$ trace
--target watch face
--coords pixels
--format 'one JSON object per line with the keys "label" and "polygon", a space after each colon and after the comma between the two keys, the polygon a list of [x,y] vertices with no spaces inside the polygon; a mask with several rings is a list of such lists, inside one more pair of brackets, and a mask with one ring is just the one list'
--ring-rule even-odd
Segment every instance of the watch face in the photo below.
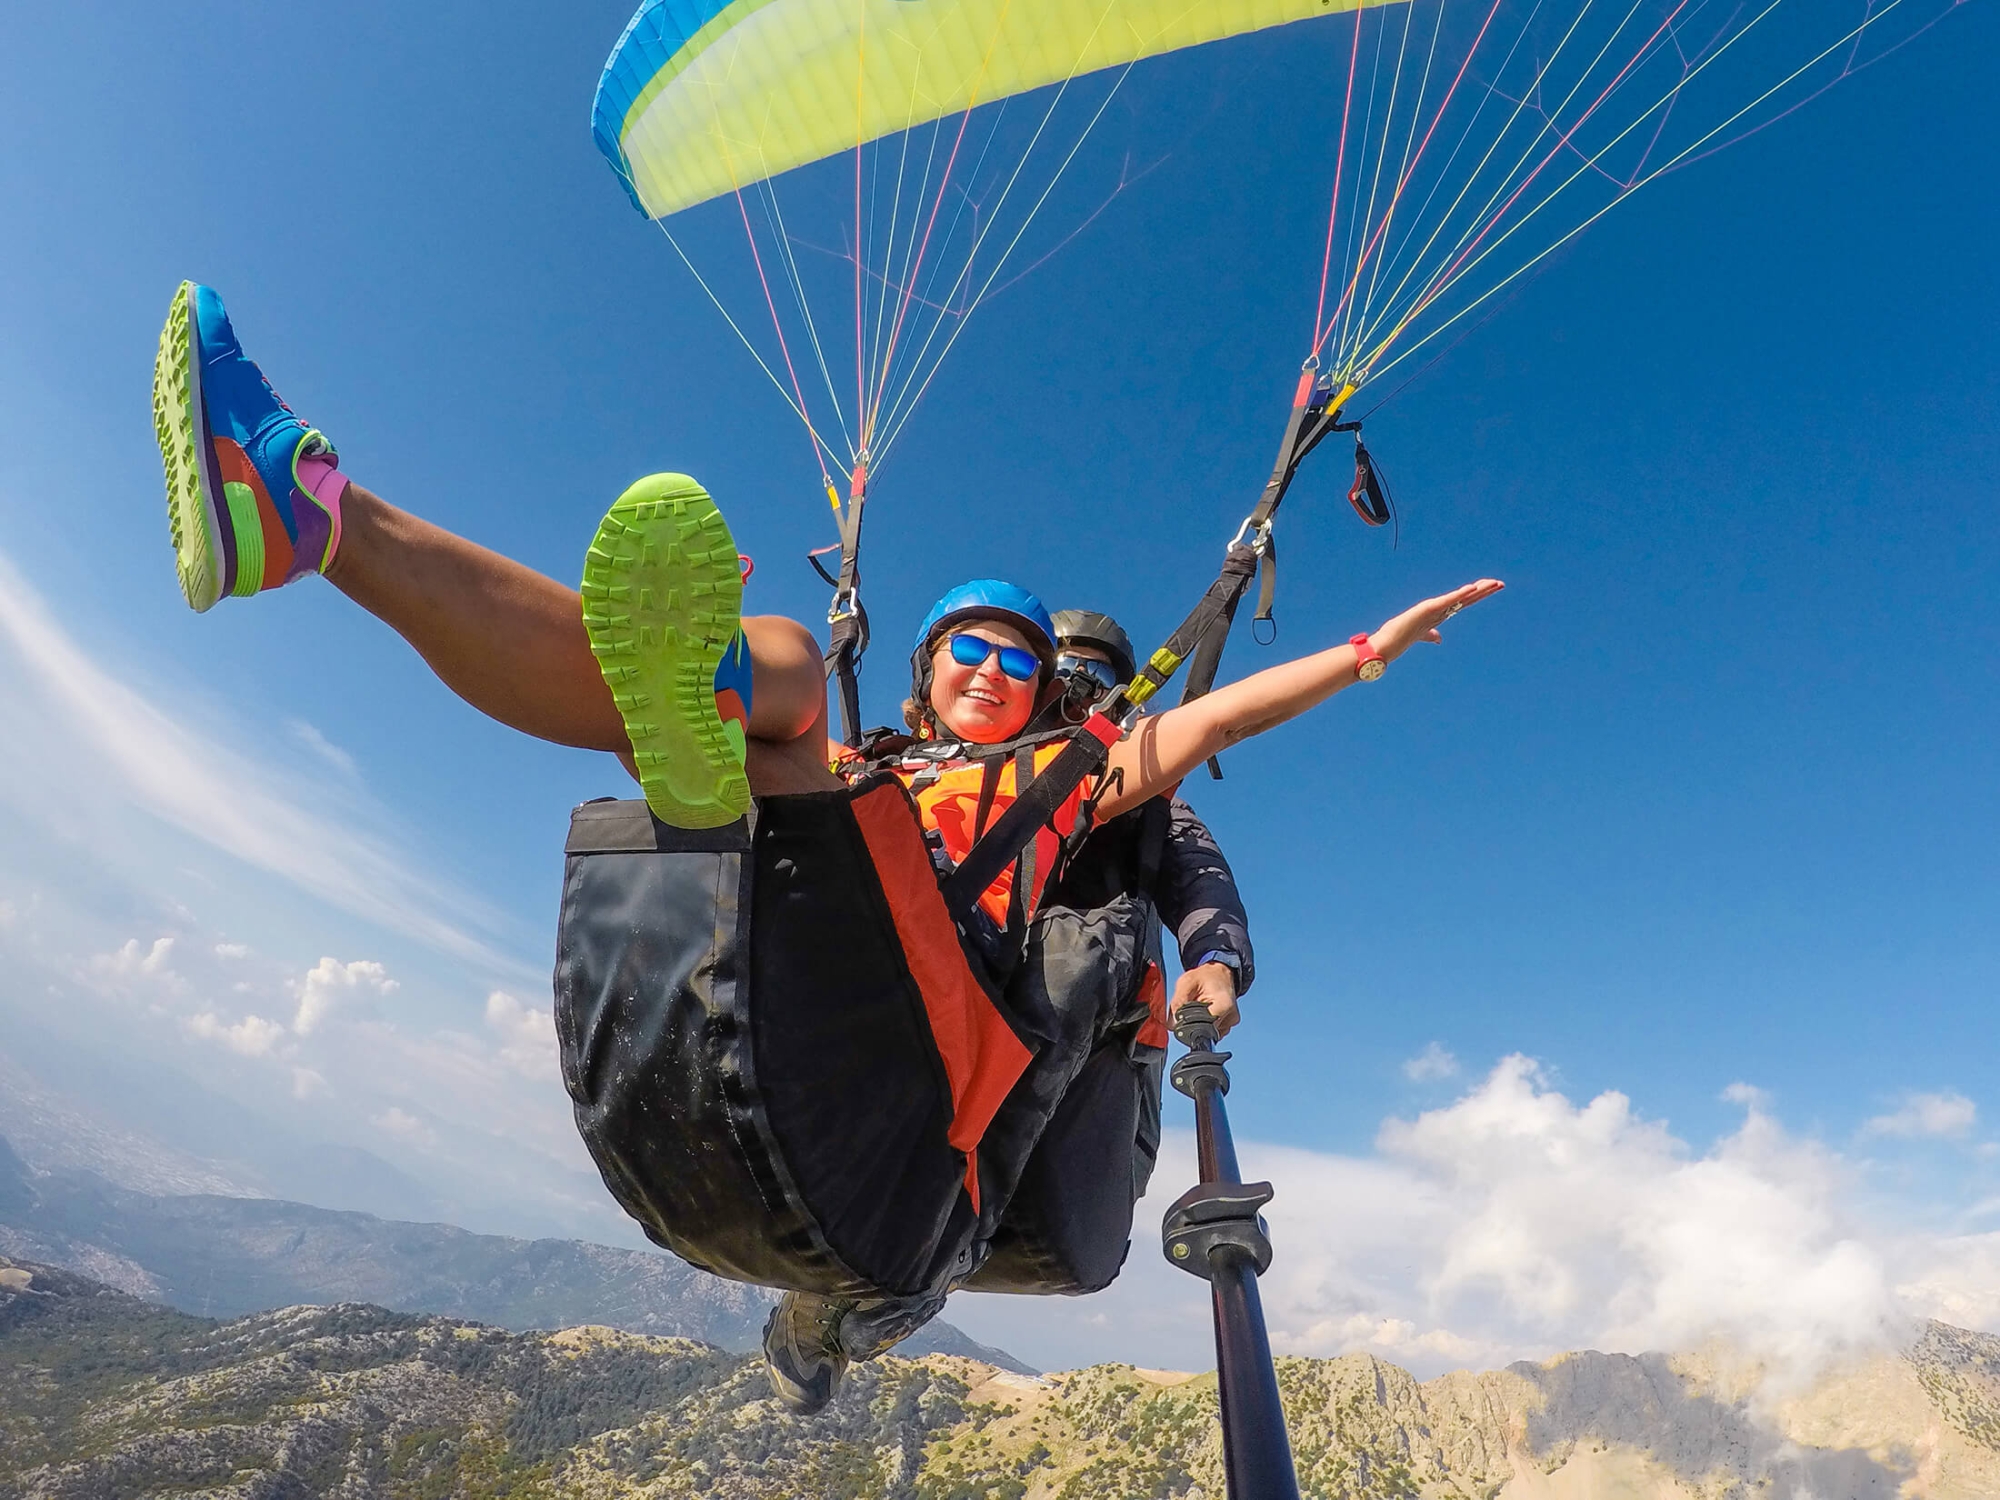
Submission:
{"label": "watch face", "polygon": [[1385,670],[1385,662],[1379,658],[1372,658],[1358,663],[1357,674],[1359,680],[1369,682],[1379,679]]}

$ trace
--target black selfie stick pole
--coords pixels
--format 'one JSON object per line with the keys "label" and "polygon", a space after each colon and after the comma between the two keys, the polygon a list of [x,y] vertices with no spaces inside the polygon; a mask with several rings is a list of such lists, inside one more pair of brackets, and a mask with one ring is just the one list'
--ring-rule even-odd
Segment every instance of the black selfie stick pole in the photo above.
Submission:
{"label": "black selfie stick pole", "polygon": [[1208,1010],[1189,1004],[1176,1015],[1174,1033],[1188,1049],[1172,1068],[1172,1085],[1193,1100],[1196,1112],[1200,1182],[1170,1206],[1162,1225],[1164,1251],[1170,1263],[1211,1282],[1228,1500],[1298,1500],[1299,1492],[1256,1279],[1270,1264],[1272,1248],[1258,1210],[1274,1196],[1270,1183],[1242,1184],[1223,1100],[1229,1085],[1225,1064],[1231,1054],[1215,1051],[1218,1035]]}

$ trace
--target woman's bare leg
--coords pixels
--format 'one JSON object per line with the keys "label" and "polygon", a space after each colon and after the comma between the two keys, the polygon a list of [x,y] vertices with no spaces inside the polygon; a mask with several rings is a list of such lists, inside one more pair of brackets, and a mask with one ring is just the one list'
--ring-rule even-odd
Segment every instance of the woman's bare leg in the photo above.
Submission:
{"label": "woman's bare leg", "polygon": [[588,645],[576,590],[412,515],[351,482],[342,501],[342,536],[327,576],[342,592],[394,629],[423,657],[442,681],[469,704],[512,728],[555,743],[615,752],[627,744],[622,722]]}
{"label": "woman's bare leg", "polygon": [[[421,655],[446,686],[471,705],[514,729],[556,743],[629,755],[627,733],[589,645],[577,590],[395,507],[351,482],[342,501],[342,536],[327,577],[350,598],[395,630]],[[743,619],[754,672],[747,765],[753,791],[763,794],[826,789],[839,784],[825,766],[825,686],[819,646],[806,627],[777,615]]]}

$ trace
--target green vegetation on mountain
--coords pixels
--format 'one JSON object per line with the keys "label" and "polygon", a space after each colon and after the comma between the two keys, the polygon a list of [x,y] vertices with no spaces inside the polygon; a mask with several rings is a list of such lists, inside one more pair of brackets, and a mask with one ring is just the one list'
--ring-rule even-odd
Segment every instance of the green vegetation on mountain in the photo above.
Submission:
{"label": "green vegetation on mountain", "polygon": [[[148,1500],[197,1495],[260,1500],[872,1500],[1223,1500],[1215,1380],[1107,1365],[1039,1380],[944,1354],[861,1365],[827,1414],[796,1419],[771,1400],[758,1362],[693,1341],[589,1328],[526,1334],[359,1305],[293,1309],[222,1322],[177,1313],[57,1269],[0,1260],[0,1500]],[[1278,1361],[1304,1493],[1314,1500],[1536,1500],[1596,1493],[1631,1500],[1757,1500],[1776,1493],[1949,1500],[2000,1494],[2000,1339],[1933,1325],[1908,1352],[1855,1363],[1780,1408],[1760,1404],[1754,1372],[1688,1357],[1586,1355],[1424,1382],[1369,1356]]]}

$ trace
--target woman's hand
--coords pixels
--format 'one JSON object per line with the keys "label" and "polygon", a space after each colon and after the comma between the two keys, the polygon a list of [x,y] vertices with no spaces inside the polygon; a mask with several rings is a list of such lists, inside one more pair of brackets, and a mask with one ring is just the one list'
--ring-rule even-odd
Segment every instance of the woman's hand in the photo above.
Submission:
{"label": "woman's hand", "polygon": [[1371,635],[1372,644],[1385,660],[1393,661],[1419,641],[1436,643],[1441,640],[1439,625],[1461,610],[1502,590],[1505,583],[1494,579],[1483,579],[1463,586],[1446,594],[1422,601],[1387,622]]}
{"label": "woman's hand", "polygon": [[[1107,770],[1122,777],[1121,788],[1099,804],[1098,817],[1108,819],[1173,784],[1208,757],[1298,716],[1358,680],[1356,649],[1346,643],[1271,667],[1150,718],[1142,718],[1127,737],[1111,749]],[[1377,653],[1391,661],[1419,640],[1439,640],[1439,624],[1468,605],[1488,597],[1504,586],[1499,580],[1485,579],[1422,602],[1386,623],[1371,637]]]}

